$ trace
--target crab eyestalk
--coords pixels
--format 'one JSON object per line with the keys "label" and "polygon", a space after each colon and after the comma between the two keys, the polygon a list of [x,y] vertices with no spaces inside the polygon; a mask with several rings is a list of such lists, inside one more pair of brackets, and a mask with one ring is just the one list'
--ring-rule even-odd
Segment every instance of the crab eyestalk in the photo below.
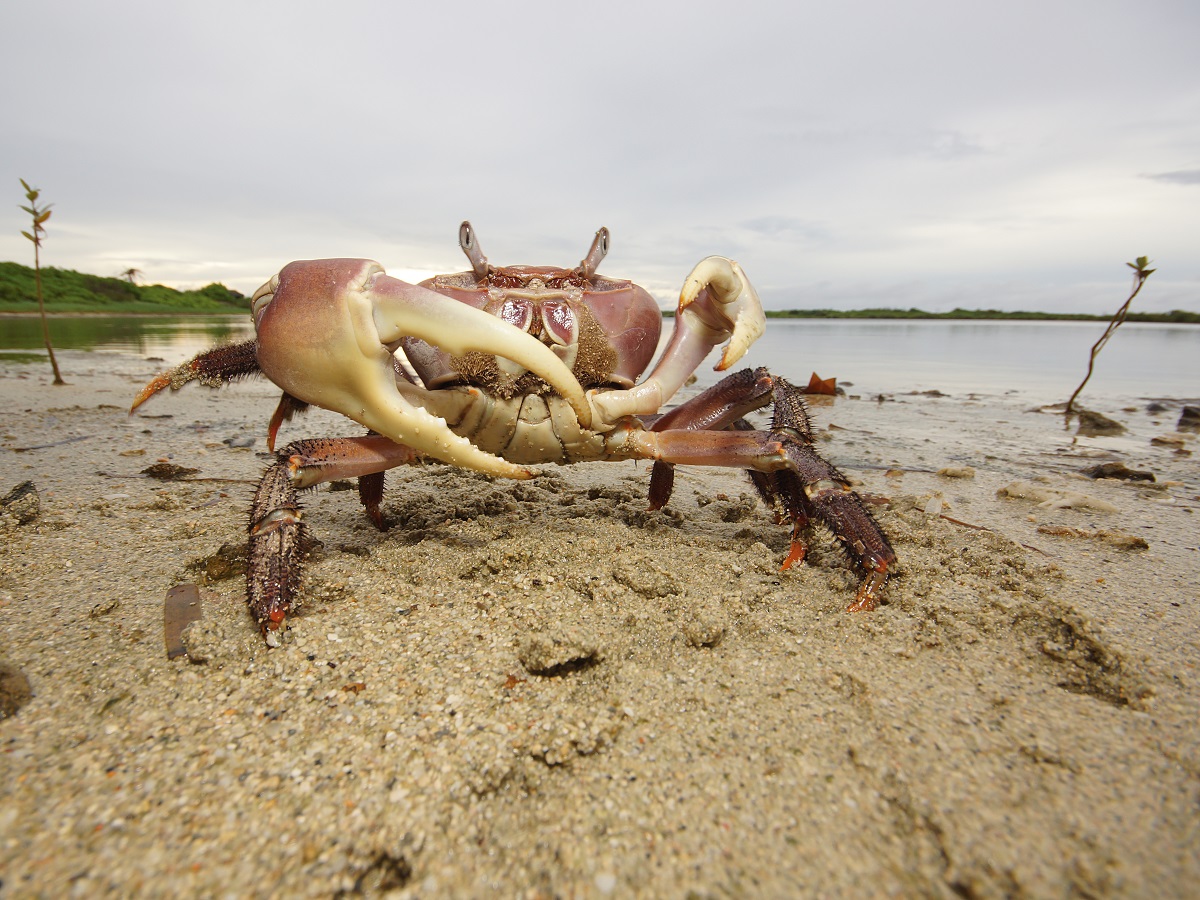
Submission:
{"label": "crab eyestalk", "polygon": [[607,255],[610,244],[610,233],[608,229],[602,226],[596,233],[592,244],[587,254],[581,262],[577,272],[590,281],[597,271],[600,264]]}
{"label": "crab eyestalk", "polygon": [[478,242],[470,222],[465,220],[460,224],[459,239],[460,247],[471,263],[473,272],[478,282],[485,279],[492,269],[479,246]]}

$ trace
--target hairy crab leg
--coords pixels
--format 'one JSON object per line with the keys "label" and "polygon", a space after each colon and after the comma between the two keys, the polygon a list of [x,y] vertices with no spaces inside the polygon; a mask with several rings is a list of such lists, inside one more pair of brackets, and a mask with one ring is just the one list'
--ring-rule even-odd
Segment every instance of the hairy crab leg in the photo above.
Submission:
{"label": "hairy crab leg", "polygon": [[379,265],[367,260],[317,260],[291,263],[255,294],[254,303],[258,341],[257,359],[262,371],[288,394],[304,402],[340,412],[373,431],[444,462],[503,477],[528,478],[533,473],[482,450],[452,432],[443,420],[406,400],[397,390],[392,353],[403,337],[415,337],[460,356],[475,349],[510,359],[541,377],[568,401],[584,428],[591,425],[591,407],[573,372],[543,343],[498,318],[437,293],[387,276]]}
{"label": "hairy crab leg", "polygon": [[144,387],[134,400],[130,410],[131,413],[153,396],[168,387],[174,392],[195,379],[210,387],[218,387],[233,380],[260,373],[256,356],[257,340],[251,340],[243,343],[222,345],[201,353],[167,373],[160,374]]}
{"label": "hairy crab leg", "polygon": [[608,391],[592,396],[592,402],[606,423],[613,423],[623,416],[652,414],[658,411],[678,390],[714,347],[728,341],[715,370],[724,371],[734,364],[765,330],[765,316],[757,293],[737,262],[713,255],[701,261],[688,276],[681,291],[670,342],[650,375],[640,384],[628,390]]}
{"label": "hairy crab leg", "polygon": [[795,411],[788,408],[795,399],[785,399],[771,431],[742,430],[700,431],[689,430],[633,431],[624,436],[623,451],[631,456],[675,464],[739,467],[765,477],[754,481],[766,498],[779,501],[794,522],[793,545],[786,566],[803,558],[804,548],[798,537],[799,530],[808,524],[810,514],[825,523],[853,562],[866,574],[850,610],[874,609],[896,557],[886,537],[846,479],[834,466],[819,456],[809,442],[811,436],[805,416],[802,422],[794,419]]}
{"label": "hairy crab leg", "polygon": [[[741,417],[770,403],[773,396],[774,379],[764,367],[754,370],[746,369],[728,376],[713,386],[655,419],[650,426],[650,431],[687,430],[718,430],[733,426]],[[662,460],[656,460],[652,465],[649,492],[649,510],[661,509],[669,501],[674,482],[674,465]]]}
{"label": "hairy crab leg", "polygon": [[[733,374],[655,420],[650,427],[651,431],[682,430],[718,430],[727,428],[743,431],[755,431],[755,427],[741,417],[770,403],[775,407],[771,431],[788,435],[812,445],[811,423],[801,394],[788,382],[774,376],[763,367],[752,371],[748,369]],[[787,469],[765,472],[748,469],[747,474],[765,503],[775,511],[777,524],[789,519],[793,525],[792,547],[782,566],[785,570],[805,558],[806,546],[801,536],[814,513],[799,477]],[[650,510],[659,509],[667,503],[673,488],[674,464],[657,459],[652,466],[649,494]]]}
{"label": "hairy crab leg", "polygon": [[746,369],[730,375],[656,419],[651,426],[651,431],[686,430],[716,430],[725,428],[744,415],[769,405],[774,397],[773,390],[777,381],[766,368]]}
{"label": "hairy crab leg", "polygon": [[377,527],[383,527],[378,505],[382,492],[382,473],[388,469],[418,461],[420,456],[416,451],[377,434],[362,437],[311,439],[294,442],[279,452],[274,463],[264,474],[253,500],[249,529],[249,560],[247,574],[247,601],[252,614],[264,631],[275,631],[281,627],[294,601],[309,544],[297,495],[298,490],[341,478],[359,477],[360,497]]}
{"label": "hairy crab leg", "polygon": [[284,463],[278,462],[268,469],[261,480],[253,501],[248,530],[249,538],[246,595],[250,611],[264,633],[278,630],[282,625],[297,592],[302,562],[307,555],[311,544],[302,521],[296,489]]}

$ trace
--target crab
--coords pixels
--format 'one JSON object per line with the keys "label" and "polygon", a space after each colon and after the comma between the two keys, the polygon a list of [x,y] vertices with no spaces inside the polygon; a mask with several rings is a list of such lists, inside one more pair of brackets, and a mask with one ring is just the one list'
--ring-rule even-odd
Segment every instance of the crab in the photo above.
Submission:
{"label": "crab", "polygon": [[[247,602],[261,630],[271,641],[298,600],[301,568],[310,544],[301,515],[297,491],[330,481],[356,476],[361,503],[378,529],[386,528],[380,509],[386,470],[430,459],[500,477],[525,480],[538,474],[530,465],[605,460],[650,460],[649,508],[660,509],[670,500],[676,464],[743,468],[780,523],[792,523],[791,549],[781,565],[787,569],[806,555],[804,534],[814,520],[826,526],[862,576],[850,611],[874,609],[896,559],[891,544],[845,476],[818,454],[801,391],[764,369],[742,369],[666,412],[662,411],[713,348],[725,344],[715,370],[728,371],[763,332],[766,319],[757,294],[738,263],[717,255],[698,262],[683,284],[669,342],[647,376],[639,381],[658,348],[663,315],[643,287],[596,272],[609,249],[610,233],[601,227],[581,264],[572,268],[489,265],[469,222],[461,223],[458,241],[472,268],[412,285],[386,274],[380,264],[363,258],[292,261],[252,295],[255,340],[213,348],[151,381],[135,399],[131,412],[156,393],[196,380],[213,387],[250,375],[263,374],[284,392],[268,427],[268,447],[276,457],[256,489],[249,521]],[[339,412],[367,429],[366,435],[300,440],[274,452],[280,425],[311,405]],[[756,428],[743,417],[770,404],[774,410],[769,428]]]}

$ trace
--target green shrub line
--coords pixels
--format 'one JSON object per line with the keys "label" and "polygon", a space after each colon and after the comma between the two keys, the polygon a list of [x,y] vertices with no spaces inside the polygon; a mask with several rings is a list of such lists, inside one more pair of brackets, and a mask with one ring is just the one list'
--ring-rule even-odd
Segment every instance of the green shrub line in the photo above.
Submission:
{"label": "green shrub line", "polygon": [[[162,285],[137,285],[119,277],[106,277],[50,267],[42,269],[43,287],[47,311],[52,314],[75,313],[106,313],[113,314],[142,313],[221,313],[246,314],[249,308],[248,298],[216,282],[194,291],[181,291]],[[918,309],[867,308],[854,310],[810,309],[767,310],[767,318],[819,318],[993,320],[1052,320],[1109,321],[1109,315],[961,309],[938,313]],[[0,262],[0,313],[36,313],[37,305],[34,269],[14,262]],[[1200,313],[1180,310],[1164,313],[1129,312],[1126,320],[1132,322],[1200,324]]]}
{"label": "green shrub line", "polygon": [[[118,277],[106,277],[51,267],[42,267],[41,274],[46,310],[50,313],[108,313],[112,314],[141,313],[248,313],[249,303],[245,296],[218,283],[212,283],[198,290],[181,291],[162,285],[138,285]],[[0,313],[37,313],[35,269],[13,262],[0,262]]]}
{"label": "green shrub line", "polygon": [[[821,309],[807,310],[770,310],[765,313],[768,318],[851,318],[896,319],[1008,320],[1087,321],[1109,321],[1112,315],[1102,314],[1034,312],[1030,311],[972,310],[957,308],[951,311],[938,313],[925,311],[917,308],[902,309],[880,308],[870,308],[850,311]],[[1137,322],[1200,324],[1200,313],[1181,310],[1173,310],[1165,313],[1130,312],[1126,315],[1125,321]]]}
{"label": "green shrub line", "polygon": [[[813,309],[765,310],[766,318],[791,319],[871,319],[894,320],[979,320],[1080,321],[1109,321],[1112,316],[1100,314],[1031,312],[1032,311],[972,310],[957,308],[948,312],[931,312],[915,308],[904,309],[886,308],[868,308],[853,310]],[[1125,321],[1136,322],[1182,324],[1200,324],[1200,313],[1181,310],[1173,310],[1165,313],[1129,312]],[[667,310],[664,315],[673,316],[675,311]]]}

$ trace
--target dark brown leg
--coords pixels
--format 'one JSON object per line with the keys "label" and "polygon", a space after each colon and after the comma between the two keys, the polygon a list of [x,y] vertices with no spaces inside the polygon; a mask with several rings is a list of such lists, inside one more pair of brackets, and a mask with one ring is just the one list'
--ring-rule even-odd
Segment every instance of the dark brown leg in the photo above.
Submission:
{"label": "dark brown leg", "polygon": [[297,414],[305,411],[309,408],[309,404],[294,397],[283,391],[279,402],[269,422],[268,429],[267,445],[269,450],[274,452],[276,440],[279,428],[285,423],[289,421]]}
{"label": "dark brown leg", "polygon": [[358,491],[360,500],[368,516],[378,530],[385,531],[386,527],[380,510],[385,484],[384,472],[359,475],[358,482]]}
{"label": "dark brown leg", "polygon": [[[731,375],[663,415],[656,418],[650,426],[650,431],[685,430],[716,430],[731,427],[743,416],[770,403],[772,399],[773,378],[764,367],[755,370],[745,369]],[[652,466],[649,493],[649,510],[661,509],[668,502],[673,489],[674,471],[672,464],[658,459]]]}
{"label": "dark brown leg", "polygon": [[[844,475],[817,453],[802,396],[792,385],[762,370],[746,371],[731,376],[652,423],[651,431],[632,436],[632,442],[656,462],[651,480],[651,503],[661,506],[669,496],[673,464],[733,466],[746,469],[762,498],[776,510],[777,519],[789,519],[793,525],[793,544],[783,568],[803,559],[806,549],[801,535],[814,519],[825,524],[865,576],[850,610],[874,609],[896,555],[889,542]],[[769,431],[757,431],[740,417],[746,412],[765,406],[767,402],[774,402],[774,417]]]}
{"label": "dark brown leg", "polygon": [[247,599],[251,613],[264,632],[279,630],[291,608],[300,577],[302,564],[310,546],[301,517],[298,499],[286,462],[281,461],[271,466],[264,475],[254,497],[249,526],[249,546],[247,576]]}
{"label": "dark brown leg", "polygon": [[277,454],[277,462],[266,471],[255,494],[249,525],[249,561],[247,573],[247,598],[251,613],[264,631],[276,631],[282,626],[297,594],[303,563],[311,544],[302,521],[297,490],[344,477],[358,477],[360,498],[377,527],[383,527],[379,510],[385,470],[416,461],[420,457],[411,449],[376,434],[358,438],[312,439],[293,442]]}

